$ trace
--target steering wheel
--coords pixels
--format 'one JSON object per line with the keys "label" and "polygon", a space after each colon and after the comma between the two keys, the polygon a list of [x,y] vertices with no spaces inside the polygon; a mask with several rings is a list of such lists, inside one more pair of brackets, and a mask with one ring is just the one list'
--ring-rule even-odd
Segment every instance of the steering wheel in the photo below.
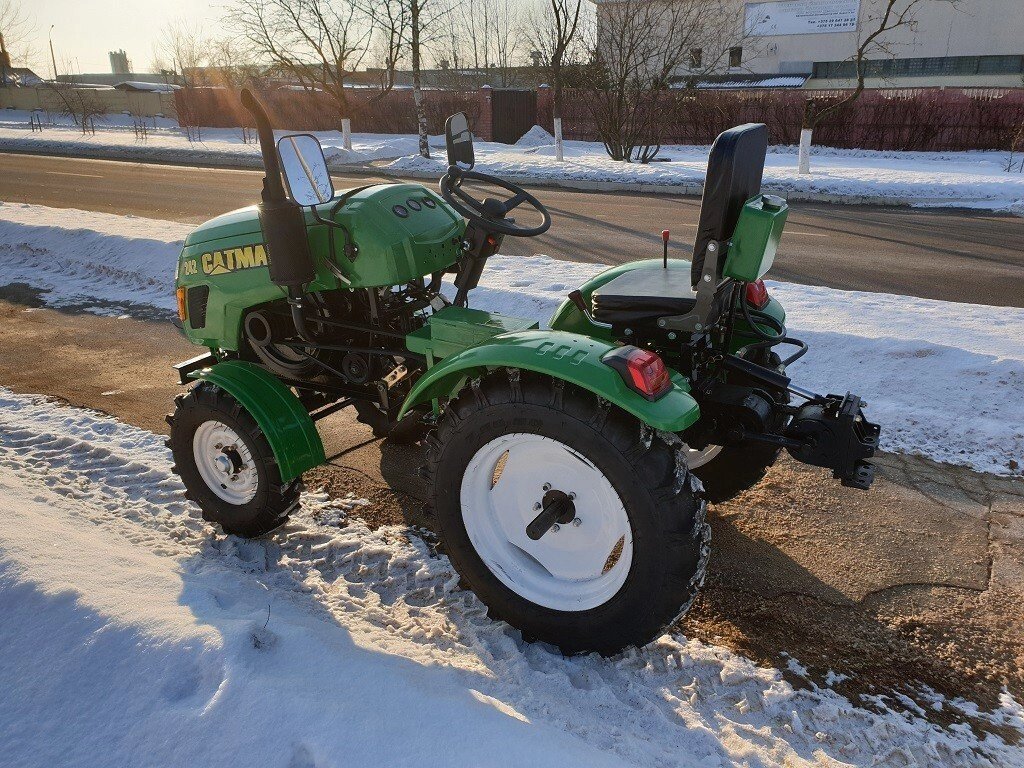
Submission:
{"label": "steering wheel", "polygon": [[[440,181],[441,196],[466,219],[489,231],[517,237],[537,236],[547,231],[551,224],[551,217],[546,207],[529,192],[515,184],[490,175],[451,166]],[[504,201],[488,198],[483,201],[477,200],[462,189],[462,182],[467,179],[479,181],[499,187],[513,193],[511,197]],[[513,220],[506,220],[505,216],[524,202],[529,203],[544,219],[537,227],[525,227],[515,224]]]}

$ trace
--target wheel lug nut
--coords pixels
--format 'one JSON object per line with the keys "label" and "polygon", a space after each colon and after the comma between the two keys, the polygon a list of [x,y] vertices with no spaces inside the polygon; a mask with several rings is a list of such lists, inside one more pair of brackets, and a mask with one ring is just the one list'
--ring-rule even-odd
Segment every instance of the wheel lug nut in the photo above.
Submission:
{"label": "wheel lug nut", "polygon": [[542,488],[546,493],[546,491],[550,491],[552,487],[550,483],[545,483]]}
{"label": "wheel lug nut", "polygon": [[533,508],[536,512],[542,509],[542,505],[540,502],[536,502],[535,504],[534,502]]}
{"label": "wheel lug nut", "polygon": [[570,492],[569,494],[569,498],[570,500],[574,500],[576,499],[576,495],[574,492]]}
{"label": "wheel lug nut", "polygon": [[582,523],[582,522],[581,518],[577,517],[573,519],[572,523],[574,527],[579,527]]}
{"label": "wheel lug nut", "polygon": [[560,526],[557,523],[552,526],[551,530],[556,533],[560,530]]}

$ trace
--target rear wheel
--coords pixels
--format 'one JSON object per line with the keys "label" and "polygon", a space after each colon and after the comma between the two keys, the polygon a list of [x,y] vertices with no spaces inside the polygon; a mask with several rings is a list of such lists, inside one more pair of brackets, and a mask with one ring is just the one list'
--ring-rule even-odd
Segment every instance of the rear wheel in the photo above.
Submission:
{"label": "rear wheel", "polygon": [[[545,377],[500,370],[464,390],[446,409],[435,432],[428,436],[428,473],[439,534],[456,570],[486,604],[492,617],[503,619],[521,630],[527,639],[549,642],[567,653],[594,651],[607,654],[654,639],[690,606],[703,580],[711,540],[698,485],[674,448],[646,431],[636,419],[582,390]],[[540,536],[529,526],[555,500],[559,514]]]}
{"label": "rear wheel", "polygon": [[[703,483],[706,499],[713,503],[720,503],[731,499],[760,482],[777,459],[782,450],[780,446],[748,440],[737,445],[710,445],[701,450],[689,449],[685,451],[688,465]],[[779,356],[772,351],[756,362],[784,373]],[[788,417],[780,413],[770,428],[777,431],[785,428]],[[775,393],[776,399],[788,402],[788,394],[784,391]]]}
{"label": "rear wheel", "polygon": [[252,538],[263,535],[283,524],[298,502],[301,485],[298,480],[283,484],[272,449],[251,415],[227,392],[208,382],[201,382],[176,400],[176,412],[166,418],[172,430],[167,445],[172,451],[175,473],[181,477],[186,489],[186,497],[198,504],[206,521],[220,524],[226,533]]}
{"label": "rear wheel", "polygon": [[782,448],[773,445],[749,441],[735,446],[709,446],[703,451],[688,450],[687,454],[696,455],[696,461],[690,465],[693,472],[703,483],[707,500],[713,503],[720,503],[731,499],[760,482],[777,459]]}

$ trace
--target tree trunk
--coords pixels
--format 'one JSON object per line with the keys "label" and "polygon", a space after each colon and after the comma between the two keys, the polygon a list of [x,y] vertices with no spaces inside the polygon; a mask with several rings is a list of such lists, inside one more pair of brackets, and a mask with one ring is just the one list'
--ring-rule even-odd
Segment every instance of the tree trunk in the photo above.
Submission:
{"label": "tree trunk", "polygon": [[810,174],[810,150],[813,130],[810,128],[803,128],[800,134],[800,138],[798,160],[798,172],[801,174]]}
{"label": "tree trunk", "polygon": [[814,99],[808,99],[805,103],[802,125],[800,136],[798,159],[798,173],[803,174],[810,174],[810,151],[813,135],[813,131],[815,120],[815,103]]}
{"label": "tree trunk", "polygon": [[426,158],[430,157],[427,129],[427,121],[421,85],[420,38],[420,0],[413,0],[411,4],[411,54],[413,74],[413,93],[417,122],[419,142],[419,154]]}

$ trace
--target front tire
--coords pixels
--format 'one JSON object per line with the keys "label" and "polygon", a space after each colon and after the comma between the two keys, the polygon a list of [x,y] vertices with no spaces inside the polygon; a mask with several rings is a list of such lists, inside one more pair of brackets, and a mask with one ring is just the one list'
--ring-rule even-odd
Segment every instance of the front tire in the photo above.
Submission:
{"label": "front tire", "polygon": [[290,513],[298,504],[301,485],[299,479],[283,484],[271,447],[251,415],[226,391],[208,382],[200,382],[187,393],[176,398],[176,412],[166,418],[172,430],[167,445],[171,449],[174,461],[173,471],[181,477],[186,489],[186,496],[200,507],[204,520],[221,525],[226,533],[251,538],[262,536],[286,522]]}
{"label": "front tire", "polygon": [[[606,655],[653,640],[687,610],[702,583],[711,543],[699,486],[674,448],[642,427],[638,420],[583,390],[546,377],[502,369],[469,386],[447,406],[435,432],[427,437],[427,471],[440,539],[457,572],[488,607],[490,616],[505,620],[522,631],[526,639],[548,642],[568,654],[596,651]],[[557,492],[573,500],[572,509],[536,541],[526,534],[526,525],[538,514],[537,507]]]}

